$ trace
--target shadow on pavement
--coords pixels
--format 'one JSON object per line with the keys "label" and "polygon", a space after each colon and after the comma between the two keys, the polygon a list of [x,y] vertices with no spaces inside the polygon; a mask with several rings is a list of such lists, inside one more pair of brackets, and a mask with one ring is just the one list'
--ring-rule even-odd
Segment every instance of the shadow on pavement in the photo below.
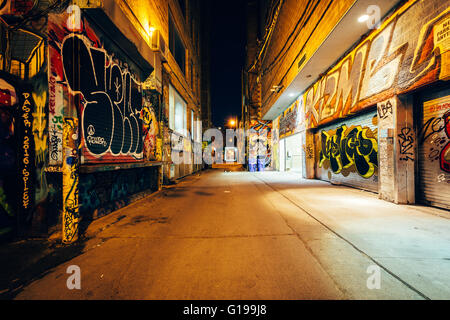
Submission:
{"label": "shadow on pavement", "polygon": [[0,283],[0,300],[6,300],[13,299],[29,283],[43,277],[53,268],[61,264],[70,260],[83,253],[87,239],[82,238],[74,244],[66,245],[42,239],[27,239],[5,244],[0,247],[0,268],[1,272]]}

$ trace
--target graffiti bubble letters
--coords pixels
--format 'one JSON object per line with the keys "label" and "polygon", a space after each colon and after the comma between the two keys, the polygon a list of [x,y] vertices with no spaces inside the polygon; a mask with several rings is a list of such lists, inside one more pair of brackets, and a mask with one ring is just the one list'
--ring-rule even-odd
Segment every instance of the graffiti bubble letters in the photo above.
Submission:
{"label": "graffiti bubble letters", "polygon": [[400,148],[400,160],[403,161],[414,161],[414,141],[413,132],[411,128],[406,127],[401,129],[401,132],[398,136],[398,140]]}
{"label": "graffiti bubble letters", "polygon": [[364,178],[368,179],[374,175],[376,166],[378,168],[378,148],[377,139],[368,136],[377,137],[368,127],[364,128],[358,126],[348,129],[346,125],[342,125],[333,133],[321,132],[321,147],[319,165],[321,168],[325,161],[329,160],[332,171],[336,174],[341,173],[343,169],[349,168],[354,165],[358,174]]}
{"label": "graffiti bubble letters", "polygon": [[[90,46],[88,39],[81,35],[73,34],[66,37],[62,45],[63,68],[66,80],[71,91],[75,94],[82,94],[84,101],[81,116],[82,122],[81,124],[85,147],[97,159],[105,155],[130,159],[141,159],[143,147],[142,140],[142,122],[140,115],[142,108],[141,84],[136,82],[128,70],[124,70],[112,61],[112,57],[107,55],[105,50]],[[72,67],[78,66],[77,71]]]}

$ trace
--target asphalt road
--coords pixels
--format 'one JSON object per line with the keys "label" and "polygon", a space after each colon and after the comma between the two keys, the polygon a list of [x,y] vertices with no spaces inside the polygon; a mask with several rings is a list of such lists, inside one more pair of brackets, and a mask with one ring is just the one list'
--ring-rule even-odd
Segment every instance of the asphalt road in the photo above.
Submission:
{"label": "asphalt road", "polygon": [[[46,272],[29,284],[17,295],[18,299],[250,299],[423,299],[421,292],[389,270],[381,269],[382,287],[374,290],[367,288],[368,268],[377,264],[371,257],[299,206],[286,195],[274,188],[258,174],[239,172],[227,173],[217,170],[189,177],[175,186],[142,200],[92,223],[86,233],[88,240],[84,241],[83,248],[78,256]],[[66,271],[69,265],[79,266],[81,271],[81,289],[68,290],[66,283],[69,276]],[[301,198],[301,189],[297,193]]]}

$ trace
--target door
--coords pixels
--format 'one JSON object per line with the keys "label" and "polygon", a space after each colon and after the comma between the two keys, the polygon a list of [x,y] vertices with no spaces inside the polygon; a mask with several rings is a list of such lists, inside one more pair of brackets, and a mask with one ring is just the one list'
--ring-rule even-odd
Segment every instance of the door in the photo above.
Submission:
{"label": "door", "polygon": [[[418,153],[418,171],[419,181],[417,187],[417,200],[421,203],[446,209],[450,209],[450,95],[441,95],[450,93],[447,89],[446,92],[441,92],[434,96],[432,100],[425,98],[420,103],[422,106],[422,118],[419,123],[419,131],[418,140],[419,144]],[[441,96],[438,99],[434,97]]]}
{"label": "door", "polygon": [[280,139],[279,145],[280,167],[280,171],[285,171],[286,169],[286,155],[285,140],[287,139],[282,139],[281,141]]}
{"label": "door", "polygon": [[373,111],[351,118],[343,120],[336,124],[324,127],[318,131],[316,138],[318,149],[316,155],[317,177],[322,180],[329,181],[336,184],[340,184],[352,186],[376,192],[378,191],[378,124],[377,111]]}
{"label": "door", "polygon": [[290,171],[295,172],[302,173],[303,160],[302,143],[301,138],[301,134],[294,134],[296,135],[290,136],[285,139],[286,143],[285,150],[286,148],[286,171]]}

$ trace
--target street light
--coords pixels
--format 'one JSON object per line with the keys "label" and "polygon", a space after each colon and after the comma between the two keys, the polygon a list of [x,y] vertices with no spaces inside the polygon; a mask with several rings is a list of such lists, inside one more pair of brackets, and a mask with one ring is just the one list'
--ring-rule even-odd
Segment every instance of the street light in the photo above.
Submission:
{"label": "street light", "polygon": [[236,128],[238,123],[237,118],[236,116],[232,116],[232,118],[231,116],[228,122],[228,127],[232,128]]}

